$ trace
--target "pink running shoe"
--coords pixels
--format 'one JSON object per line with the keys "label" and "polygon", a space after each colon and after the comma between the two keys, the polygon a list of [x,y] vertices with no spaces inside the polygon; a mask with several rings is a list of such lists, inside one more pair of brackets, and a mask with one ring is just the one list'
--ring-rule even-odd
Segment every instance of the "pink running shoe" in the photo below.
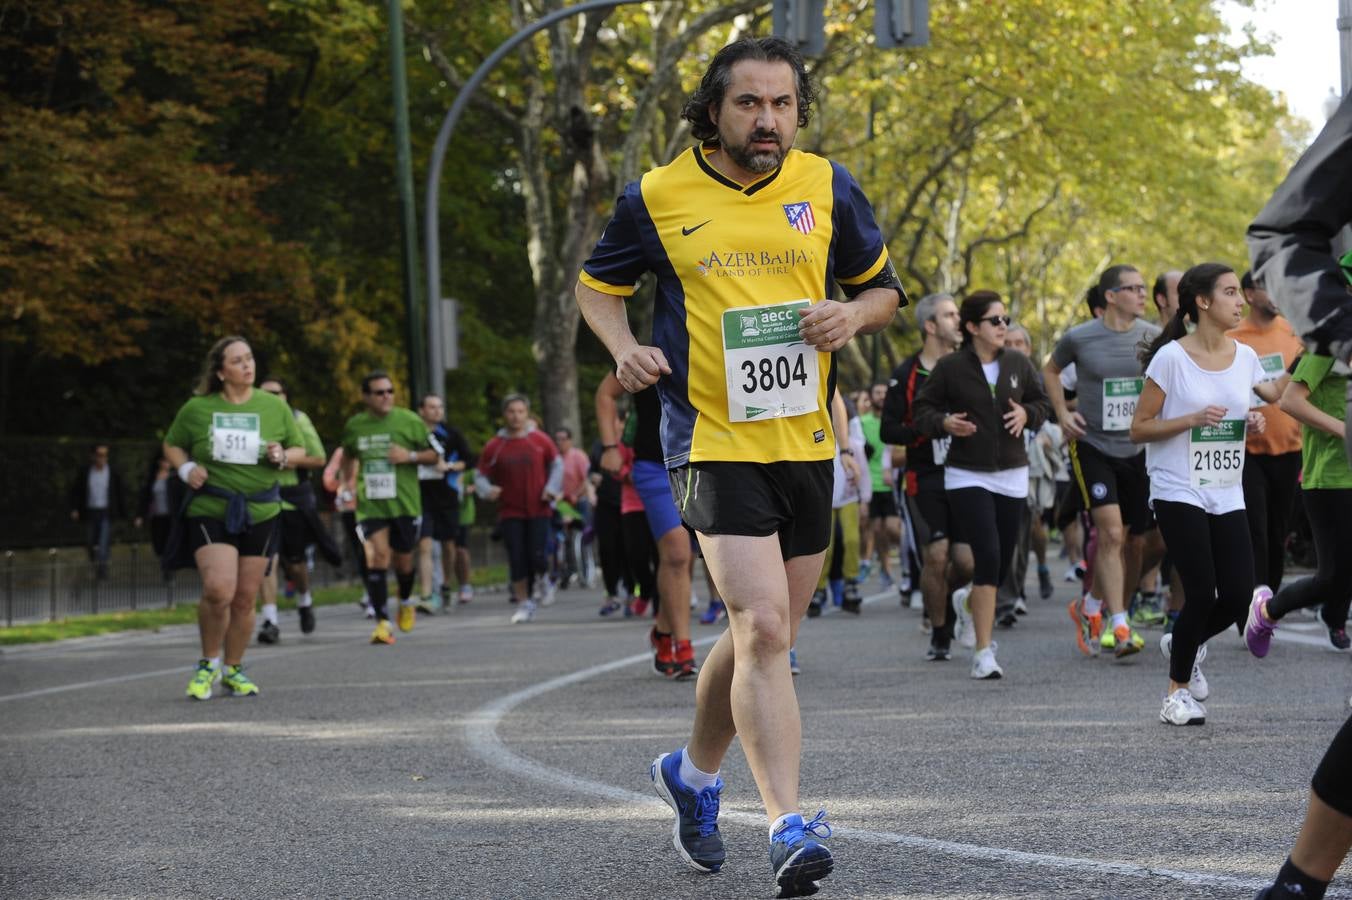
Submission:
{"label": "pink running shoe", "polygon": [[1273,595],[1271,589],[1265,585],[1259,585],[1254,590],[1244,631],[1244,640],[1251,653],[1258,658],[1266,657],[1277,624],[1266,615],[1266,605]]}

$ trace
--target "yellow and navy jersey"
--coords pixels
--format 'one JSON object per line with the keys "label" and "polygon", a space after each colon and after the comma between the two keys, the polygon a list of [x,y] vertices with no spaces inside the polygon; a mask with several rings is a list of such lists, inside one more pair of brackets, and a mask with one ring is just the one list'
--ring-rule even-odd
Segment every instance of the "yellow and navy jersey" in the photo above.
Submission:
{"label": "yellow and navy jersey", "polygon": [[[796,336],[796,301],[818,302],[832,296],[832,282],[859,286],[880,273],[888,261],[887,250],[867,199],[846,168],[816,155],[790,150],[779,168],[746,187],[720,174],[706,158],[718,145],[708,144],[688,151],[625,187],[605,232],[579,277],[582,283],[601,293],[629,297],[645,271],[657,276],[652,342],[663,351],[673,371],[656,384],[662,401],[662,443],[668,468],[704,461],[776,462],[832,459],[835,450],[828,401],[835,377],[833,354],[784,347]],[[757,359],[755,347],[775,342],[769,353]]]}

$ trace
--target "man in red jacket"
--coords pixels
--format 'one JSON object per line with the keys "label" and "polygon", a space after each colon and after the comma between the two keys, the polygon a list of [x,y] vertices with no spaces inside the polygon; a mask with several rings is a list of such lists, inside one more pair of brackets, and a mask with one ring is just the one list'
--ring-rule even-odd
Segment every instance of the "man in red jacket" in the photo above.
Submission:
{"label": "man in red jacket", "polygon": [[562,460],[553,441],[537,429],[529,414],[529,402],[522,394],[512,394],[503,401],[504,426],[484,448],[480,456],[476,479],[479,495],[498,504],[499,529],[508,554],[512,601],[519,606],[510,621],[515,624],[530,622],[538,609],[533,588],[538,578],[539,594],[544,605],[553,603],[553,586],[544,578],[547,568],[546,549],[552,512],[551,504],[561,493],[563,468]]}

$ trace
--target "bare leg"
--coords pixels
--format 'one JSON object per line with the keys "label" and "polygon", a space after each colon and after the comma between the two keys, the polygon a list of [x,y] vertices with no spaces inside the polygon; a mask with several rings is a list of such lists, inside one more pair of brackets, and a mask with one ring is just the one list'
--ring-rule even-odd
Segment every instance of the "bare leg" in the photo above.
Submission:
{"label": "bare leg", "polygon": [[[770,820],[798,809],[798,787],[801,746],[801,726],[796,695],[788,665],[788,651],[821,570],[824,553],[782,561],[777,536],[759,537],[699,534],[706,561],[729,611],[729,630],[710,653],[701,672],[697,694],[700,699],[689,748],[691,763],[706,772],[717,771],[733,734],[738,734]],[[712,692],[726,682],[730,701],[725,707]]]}
{"label": "bare leg", "polygon": [[[211,659],[221,655],[226,633],[231,621],[231,602],[236,593],[239,571],[239,557],[236,548],[227,544],[212,544],[199,548],[195,553],[195,560],[202,579],[203,591],[198,607],[199,631],[203,658]],[[253,594],[250,598],[250,621],[252,625]]]}
{"label": "bare leg", "polygon": [[674,640],[685,641],[690,640],[690,614],[689,601],[691,585],[690,576],[692,557],[689,536],[684,527],[679,525],[671,529],[658,540],[659,561],[657,575],[658,590],[661,601],[656,623],[659,631],[672,634]]}
{"label": "bare leg", "polygon": [[1352,818],[1334,810],[1311,791],[1307,812],[1299,835],[1290,855],[1292,862],[1308,875],[1325,882],[1331,881],[1352,847]]}
{"label": "bare leg", "polygon": [[933,628],[942,628],[946,623],[946,616],[948,585],[947,573],[949,550],[949,542],[946,538],[930,542],[922,548],[922,557],[921,588],[926,612]]}
{"label": "bare leg", "polygon": [[235,593],[230,603],[230,621],[224,637],[223,661],[225,665],[237,665],[241,663],[251,637],[255,623],[254,602],[269,562],[268,557],[247,556],[239,558]]}
{"label": "bare leg", "polygon": [[420,596],[426,597],[431,595],[433,590],[433,545],[434,541],[432,537],[424,537],[419,539],[417,547],[417,565]]}
{"label": "bare leg", "polygon": [[995,585],[974,585],[969,598],[969,604],[976,636],[975,650],[979,651],[990,646],[992,639],[997,589]]}
{"label": "bare leg", "polygon": [[1125,530],[1121,520],[1120,507],[1115,504],[1093,508],[1092,517],[1097,534],[1097,544],[1094,561],[1093,583],[1095,591],[1104,602],[1110,614],[1125,612],[1123,591],[1124,579],[1124,567],[1123,554],[1125,542]]}

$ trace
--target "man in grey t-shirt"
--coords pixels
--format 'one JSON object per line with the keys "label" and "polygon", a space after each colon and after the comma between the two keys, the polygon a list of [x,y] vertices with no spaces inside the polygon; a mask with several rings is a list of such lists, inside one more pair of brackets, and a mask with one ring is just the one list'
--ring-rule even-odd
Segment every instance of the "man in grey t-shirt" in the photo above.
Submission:
{"label": "man in grey t-shirt", "polygon": [[[1046,388],[1069,446],[1073,472],[1097,533],[1092,592],[1071,603],[1070,614],[1077,624],[1077,644],[1087,656],[1109,648],[1119,657],[1139,652],[1145,643],[1127,621],[1126,601],[1143,568],[1144,536],[1154,528],[1143,450],[1129,440],[1129,428],[1142,387],[1142,368],[1138,356],[1142,344],[1153,339],[1161,329],[1143,320],[1147,290],[1142,274],[1133,266],[1116,265],[1103,272],[1097,287],[1105,303],[1103,316],[1065,332],[1044,367]],[[1072,364],[1076,366],[1078,410],[1069,411],[1060,379],[1061,371]],[[1106,604],[1111,621],[1104,627],[1102,606]]]}

